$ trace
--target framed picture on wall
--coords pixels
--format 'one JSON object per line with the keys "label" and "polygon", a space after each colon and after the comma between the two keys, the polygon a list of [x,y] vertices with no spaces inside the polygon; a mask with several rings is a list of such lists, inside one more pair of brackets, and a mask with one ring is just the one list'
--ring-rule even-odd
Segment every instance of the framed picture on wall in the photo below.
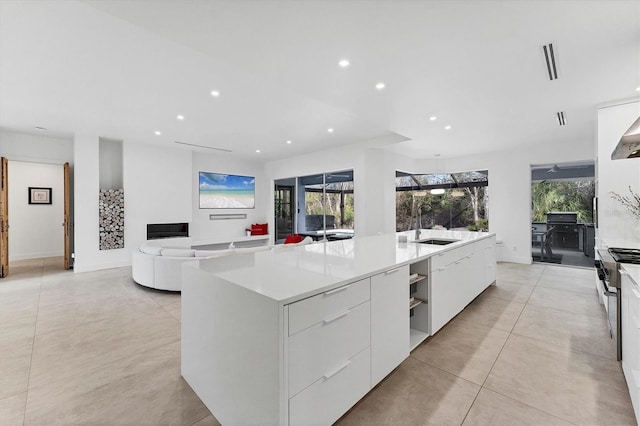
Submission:
{"label": "framed picture on wall", "polygon": [[28,187],[29,196],[28,200],[29,204],[52,204],[52,188],[32,187]]}

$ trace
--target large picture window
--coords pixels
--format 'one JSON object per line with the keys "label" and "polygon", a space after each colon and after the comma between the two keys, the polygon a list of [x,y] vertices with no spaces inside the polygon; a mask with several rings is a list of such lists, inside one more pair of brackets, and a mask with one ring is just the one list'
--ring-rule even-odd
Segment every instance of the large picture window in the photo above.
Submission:
{"label": "large picture window", "polygon": [[488,182],[488,170],[450,173],[413,174],[402,172],[396,172],[396,231],[404,231],[419,228],[424,229],[437,228],[475,230],[488,230],[488,203],[489,199]]}

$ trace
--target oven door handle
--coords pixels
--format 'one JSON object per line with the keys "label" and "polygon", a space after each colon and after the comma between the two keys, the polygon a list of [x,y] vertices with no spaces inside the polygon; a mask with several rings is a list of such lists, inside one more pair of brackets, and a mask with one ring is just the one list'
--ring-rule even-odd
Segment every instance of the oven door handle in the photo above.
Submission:
{"label": "oven door handle", "polygon": [[614,291],[610,291],[609,286],[606,280],[601,280],[601,281],[603,285],[604,294],[608,296],[616,296],[617,294],[618,293]]}

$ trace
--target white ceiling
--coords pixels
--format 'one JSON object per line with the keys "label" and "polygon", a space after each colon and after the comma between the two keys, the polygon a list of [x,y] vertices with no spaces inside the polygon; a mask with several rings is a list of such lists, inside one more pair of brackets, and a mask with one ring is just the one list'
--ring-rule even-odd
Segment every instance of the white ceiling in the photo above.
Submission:
{"label": "white ceiling", "polygon": [[[270,1],[156,0],[0,1],[0,126],[25,132],[42,125],[52,135],[84,133],[131,141],[172,145],[178,141],[233,150],[229,155],[251,158],[274,159],[335,146],[377,139],[387,143],[387,149],[416,158],[456,156],[545,143],[591,142],[595,136],[595,107],[605,102],[639,96],[640,79],[640,1],[628,1],[375,1]],[[553,42],[560,79],[549,82],[541,46]],[[565,111],[568,125],[559,127],[555,117],[556,111]],[[336,63],[346,57],[352,64],[343,70]],[[383,92],[373,89],[378,80],[387,84]],[[221,91],[218,99],[209,94],[212,88]],[[185,121],[175,120],[177,114],[184,114]]]}

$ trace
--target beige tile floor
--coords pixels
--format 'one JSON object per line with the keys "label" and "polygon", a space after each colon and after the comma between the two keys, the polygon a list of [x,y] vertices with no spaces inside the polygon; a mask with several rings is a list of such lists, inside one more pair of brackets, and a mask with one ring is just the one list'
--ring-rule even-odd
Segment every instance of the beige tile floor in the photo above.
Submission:
{"label": "beige tile floor", "polygon": [[[521,425],[636,425],[620,365],[608,337],[604,312],[595,295],[593,271],[558,266],[498,264],[498,280],[440,332],[413,351],[410,357],[338,422],[345,425]],[[79,274],[62,270],[60,258],[12,262],[10,277],[0,280],[0,425],[182,425],[209,426],[219,424],[180,376],[180,294],[148,290],[132,283],[129,267]]]}

